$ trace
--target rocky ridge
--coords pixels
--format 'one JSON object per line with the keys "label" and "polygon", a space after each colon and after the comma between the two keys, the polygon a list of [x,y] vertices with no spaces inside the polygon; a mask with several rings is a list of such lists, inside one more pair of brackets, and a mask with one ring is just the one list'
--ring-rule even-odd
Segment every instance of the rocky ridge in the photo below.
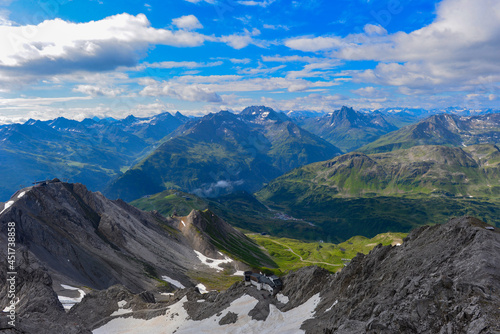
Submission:
{"label": "rocky ridge", "polygon": [[[95,333],[107,333],[114,331],[121,333],[150,332],[161,329],[185,333],[203,329],[203,333],[235,332],[304,333],[500,333],[500,230],[471,217],[452,218],[447,224],[421,227],[415,230],[406,238],[401,246],[378,246],[367,255],[358,254],[342,272],[334,274],[317,267],[302,268],[283,277],[284,289],[276,295],[237,283],[223,293],[212,292],[202,295],[194,288],[177,291],[161,308],[158,304],[149,304],[143,309],[121,316],[109,317],[91,326]],[[75,310],[82,308],[92,298],[90,293]],[[115,297],[116,302],[123,297]]]}

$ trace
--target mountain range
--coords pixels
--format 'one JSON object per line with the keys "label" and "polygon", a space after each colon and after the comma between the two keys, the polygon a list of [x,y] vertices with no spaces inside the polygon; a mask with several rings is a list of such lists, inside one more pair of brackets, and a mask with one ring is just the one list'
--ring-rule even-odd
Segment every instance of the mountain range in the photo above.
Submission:
{"label": "mountain range", "polygon": [[381,136],[397,129],[395,125],[389,123],[381,113],[362,113],[351,108],[345,106],[340,109],[319,117],[308,117],[303,119],[299,124],[305,129],[317,135],[338,147],[344,152],[349,152],[354,150],[377,139]]}
{"label": "mountain range", "polygon": [[494,113],[476,116],[459,116],[451,114],[441,114],[431,116],[415,124],[406,126],[396,131],[387,134],[359,149],[360,151],[370,153],[385,152],[420,145],[435,145],[458,146],[465,146],[479,144],[497,144],[500,140],[500,114]]}
{"label": "mountain range", "polygon": [[15,223],[19,238],[17,246],[22,247],[47,268],[55,283],[82,286],[94,289],[104,289],[120,283],[132,291],[138,292],[155,288],[163,275],[173,278],[184,286],[193,286],[188,273],[201,262],[193,249],[212,259],[225,259],[224,252],[237,260],[247,261],[252,264],[272,266],[273,262],[249,239],[210,212],[192,211],[188,216],[167,218],[155,212],[143,212],[120,200],[111,202],[101,194],[88,191],[84,185],[65,183],[56,179],[18,191],[6,204],[0,205],[0,216],[2,231],[6,235],[7,222]]}
{"label": "mountain range", "polygon": [[93,190],[102,190],[106,184],[155,147],[160,140],[185,122],[187,118],[179,113],[173,116],[169,113],[164,113],[148,118],[138,118],[130,116],[122,120],[109,119],[86,119],[80,122],[63,118],[46,121],[29,120],[23,124],[6,125],[0,128],[0,174],[4,176],[0,185],[0,199],[5,200],[15,191],[36,181],[56,177],[84,183]]}
{"label": "mountain range", "polygon": [[340,154],[340,150],[324,140],[304,130],[291,121],[287,116],[265,107],[250,107],[237,114],[226,111],[210,114],[198,120],[192,120],[179,128],[151,154],[113,181],[104,193],[111,198],[121,198],[128,201],[163,191],[170,188],[174,188],[194,193],[206,197],[214,197],[240,190],[256,191],[265,183],[294,168],[313,162],[324,160]]}
{"label": "mountain range", "polygon": [[493,224],[498,224],[499,204],[499,148],[493,145],[480,145],[464,148],[455,148],[440,146],[417,146],[409,149],[377,154],[366,155],[358,152],[349,153],[330,160],[309,165],[296,169],[272,181],[255,195],[265,205],[294,217],[309,221],[321,228],[323,235],[344,240],[354,233],[371,237],[376,234],[388,231],[407,231],[419,224],[436,223],[450,216],[473,215]]}
{"label": "mountain range", "polygon": [[[316,333],[500,333],[500,231],[500,152],[498,141],[500,122],[499,114],[482,114],[450,109],[449,114],[429,115],[424,109],[383,110],[367,113],[344,107],[326,116],[307,112],[277,112],[265,106],[251,106],[236,114],[225,110],[198,118],[166,113],[149,118],[67,120],[63,118],[0,126],[0,169],[4,180],[1,191],[10,195],[0,207],[0,280],[8,283],[0,285],[0,330],[10,333],[199,333],[241,332]],[[264,274],[281,274],[282,290],[261,290],[243,282],[243,272],[251,270],[265,282]],[[53,176],[82,180],[88,184],[62,182]],[[385,246],[376,244],[390,235],[398,236]],[[7,321],[14,311],[16,318],[15,330]],[[362,253],[354,257],[359,241],[364,240]],[[12,261],[12,233],[15,240],[15,257]],[[18,190],[19,185],[44,180]],[[11,303],[13,290],[18,299]]]}

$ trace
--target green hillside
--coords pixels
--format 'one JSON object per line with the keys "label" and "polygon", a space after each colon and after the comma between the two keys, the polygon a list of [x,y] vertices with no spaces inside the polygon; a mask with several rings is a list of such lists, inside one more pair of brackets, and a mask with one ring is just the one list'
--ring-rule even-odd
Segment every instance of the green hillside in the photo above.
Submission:
{"label": "green hillside", "polygon": [[314,265],[324,268],[332,272],[339,271],[354,257],[359,253],[366,254],[378,244],[387,245],[393,245],[402,244],[407,233],[384,233],[376,236],[370,239],[362,236],[356,236],[338,244],[323,241],[317,242],[304,242],[299,240],[286,238],[279,238],[267,235],[251,234],[246,234],[258,244],[265,248],[272,258],[279,266],[279,274],[307,266]]}
{"label": "green hillside", "polygon": [[312,164],[297,169],[274,180],[256,194],[258,199],[273,209],[285,212],[291,216],[312,222],[333,240],[342,240],[356,234],[371,237],[378,233],[389,231],[407,231],[418,225],[439,223],[453,216],[472,215],[490,223],[499,224],[500,210],[500,184],[499,151],[497,147],[492,145],[480,145],[462,149],[437,146],[420,146],[409,149],[380,154],[367,155],[359,153],[347,154],[324,162]]}

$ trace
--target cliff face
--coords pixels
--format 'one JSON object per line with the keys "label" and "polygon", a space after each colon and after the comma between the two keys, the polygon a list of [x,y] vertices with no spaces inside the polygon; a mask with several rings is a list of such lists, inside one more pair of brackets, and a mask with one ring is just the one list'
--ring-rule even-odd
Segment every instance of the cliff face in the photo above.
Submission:
{"label": "cliff face", "polygon": [[500,328],[500,230],[486,230],[486,224],[474,218],[464,217],[450,220],[447,224],[432,227],[426,226],[413,231],[400,247],[377,247],[368,255],[359,255],[322,290],[322,300],[316,311],[317,316],[313,319],[305,322],[303,327],[310,333],[351,333],[359,332],[386,333],[489,333]]}
{"label": "cliff face", "polygon": [[7,204],[0,216],[0,228],[2,236],[7,236],[7,222],[15,222],[17,245],[23,246],[43,264],[56,283],[85,286],[95,289],[104,289],[116,284],[121,284],[135,292],[151,289],[158,284],[156,278],[166,275],[180,281],[186,286],[193,286],[185,272],[199,262],[195,254],[185,238],[173,227],[173,223],[162,216],[140,211],[122,201],[110,201],[101,194],[88,191],[82,184],[70,184],[57,181],[25,189],[15,194]]}
{"label": "cliff face", "polygon": [[496,333],[500,331],[500,231],[496,229],[490,230],[485,223],[470,217],[451,219],[447,224],[420,228],[412,232],[401,246],[378,246],[368,255],[358,255],[341,273],[333,274],[316,267],[302,268],[283,277],[284,289],[275,296],[238,283],[225,292],[201,295],[192,290],[185,290],[175,295],[162,315],[157,315],[148,321],[138,320],[108,319],[100,324],[95,333],[105,333],[110,330],[136,325],[152,332],[159,330],[158,323],[166,316],[169,320],[161,325],[183,332],[201,330],[205,333],[233,332],[304,333]]}

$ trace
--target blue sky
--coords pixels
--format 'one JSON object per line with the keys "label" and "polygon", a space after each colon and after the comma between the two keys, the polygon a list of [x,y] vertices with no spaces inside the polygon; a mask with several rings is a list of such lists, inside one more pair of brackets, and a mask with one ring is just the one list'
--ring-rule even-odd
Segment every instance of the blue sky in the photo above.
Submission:
{"label": "blue sky", "polygon": [[264,104],[279,110],[302,110],[331,111],[343,105],[366,109],[407,107],[422,108],[441,108],[455,106],[473,109],[498,107],[500,80],[500,2],[496,0],[451,0],[435,1],[413,0],[316,0],[312,1],[256,0],[178,0],[166,1],[0,0],[0,123],[18,122],[31,118],[47,119],[60,116],[79,119],[95,115],[121,118],[131,114],[146,116],[165,111],[179,111],[188,115],[200,115],[223,109],[238,111],[249,105]]}

